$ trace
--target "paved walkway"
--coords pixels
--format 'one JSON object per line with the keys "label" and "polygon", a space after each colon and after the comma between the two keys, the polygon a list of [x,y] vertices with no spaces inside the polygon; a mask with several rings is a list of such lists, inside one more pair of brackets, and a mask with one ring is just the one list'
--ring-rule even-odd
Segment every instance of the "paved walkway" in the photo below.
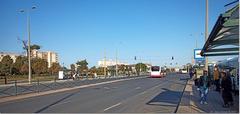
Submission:
{"label": "paved walkway", "polygon": [[181,100],[177,113],[239,113],[239,95],[235,96],[233,94],[234,102],[234,106],[233,106],[229,108],[224,108],[222,107],[223,101],[220,93],[215,91],[214,91],[214,87],[210,88],[210,90],[207,97],[208,104],[204,105],[205,104],[201,105],[199,102],[200,96],[199,98],[199,93],[196,86],[194,86],[194,82],[191,80],[189,80],[187,84]]}

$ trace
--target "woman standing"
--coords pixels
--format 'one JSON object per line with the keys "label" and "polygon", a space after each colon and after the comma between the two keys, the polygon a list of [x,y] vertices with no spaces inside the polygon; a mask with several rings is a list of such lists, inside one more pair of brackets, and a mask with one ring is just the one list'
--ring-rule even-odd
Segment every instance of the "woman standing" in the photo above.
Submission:
{"label": "woman standing", "polygon": [[222,96],[224,103],[223,107],[226,108],[230,107],[229,106],[229,103],[233,104],[233,100],[231,92],[232,88],[231,80],[230,79],[227,75],[226,72],[221,72],[222,80],[221,82]]}
{"label": "woman standing", "polygon": [[220,75],[218,74],[220,74],[218,69],[217,66],[215,66],[213,74],[214,78],[214,82],[216,87],[216,91],[220,92],[220,83],[219,78],[220,80]]}
{"label": "woman standing", "polygon": [[203,76],[200,77],[199,83],[200,91],[200,95],[201,99],[200,100],[200,104],[207,104],[207,96],[210,85],[210,79],[206,70],[204,70]]}

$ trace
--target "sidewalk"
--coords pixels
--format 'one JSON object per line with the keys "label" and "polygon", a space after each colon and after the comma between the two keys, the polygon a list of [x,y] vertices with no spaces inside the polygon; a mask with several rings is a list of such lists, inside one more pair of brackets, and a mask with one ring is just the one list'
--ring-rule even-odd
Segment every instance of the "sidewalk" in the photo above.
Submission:
{"label": "sidewalk", "polygon": [[177,113],[238,113],[239,111],[239,95],[235,96],[233,94],[234,102],[234,106],[233,106],[229,108],[224,108],[222,107],[223,101],[220,93],[213,90],[211,87],[207,97],[208,104],[204,105],[205,104],[201,105],[199,102],[200,96],[199,98],[199,93],[196,86],[194,86],[194,82],[191,80],[190,79],[187,83],[185,90],[181,99],[181,100]]}

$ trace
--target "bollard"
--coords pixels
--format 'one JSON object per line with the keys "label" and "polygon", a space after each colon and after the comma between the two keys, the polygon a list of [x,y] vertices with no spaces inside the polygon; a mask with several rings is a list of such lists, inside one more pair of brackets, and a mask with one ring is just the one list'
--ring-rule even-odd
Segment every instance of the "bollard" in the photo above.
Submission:
{"label": "bollard", "polygon": [[5,84],[7,84],[7,77],[5,75],[4,80],[5,78]]}
{"label": "bollard", "polygon": [[17,80],[15,80],[15,95],[17,95]]}
{"label": "bollard", "polygon": [[56,77],[55,75],[54,82],[56,82]]}
{"label": "bollard", "polygon": [[39,78],[37,81],[37,93],[39,93]]}

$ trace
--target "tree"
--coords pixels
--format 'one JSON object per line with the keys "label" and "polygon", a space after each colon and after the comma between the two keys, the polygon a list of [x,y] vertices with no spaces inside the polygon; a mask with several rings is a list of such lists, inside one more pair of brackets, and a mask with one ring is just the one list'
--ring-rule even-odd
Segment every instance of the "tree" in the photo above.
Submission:
{"label": "tree", "polygon": [[75,65],[73,64],[70,65],[71,71],[73,73],[75,73]]}
{"label": "tree", "polygon": [[93,67],[91,67],[89,71],[91,72],[89,73],[95,74],[93,73],[97,73],[97,69],[94,65]]}
{"label": "tree", "polygon": [[99,75],[104,75],[104,67],[98,67],[96,73]]}
{"label": "tree", "polygon": [[28,60],[27,57],[20,56],[19,55],[16,59],[15,63],[13,65],[13,69],[15,69],[13,73],[18,74],[20,73],[21,68],[24,64],[28,64]]}
{"label": "tree", "polygon": [[76,63],[78,65],[77,70],[78,68],[78,72],[86,74],[88,69],[88,68],[87,64],[88,66],[88,62],[85,60],[87,59],[79,61]]}
{"label": "tree", "polygon": [[23,64],[21,67],[19,72],[22,74],[27,74],[29,69],[28,68],[28,64]]}
{"label": "tree", "polygon": [[[34,44],[30,46],[30,49],[33,50],[34,49],[39,50],[41,48],[39,47],[41,46]],[[29,50],[27,48],[29,47],[27,46],[22,48],[25,50]]]}
{"label": "tree", "polygon": [[147,70],[147,66],[146,65],[142,63],[139,63],[135,65],[135,67],[138,75],[140,71],[141,69],[141,72],[146,72]]}
{"label": "tree", "polygon": [[7,55],[3,57],[1,61],[1,65],[0,69],[1,73],[6,74],[4,75],[12,74],[11,70],[12,72],[12,69],[13,61],[9,55]]}
{"label": "tree", "polygon": [[32,61],[32,66],[33,72],[39,75],[39,74],[46,73],[48,69],[48,64],[46,60],[38,58],[34,58]]}
{"label": "tree", "polygon": [[125,74],[126,70],[126,66],[124,65],[119,65],[119,67],[118,72],[122,74]]}
{"label": "tree", "polygon": [[61,68],[62,71],[67,71],[68,70],[67,67],[63,66]]}
{"label": "tree", "polygon": [[38,50],[40,49],[40,46],[35,44],[30,46],[31,50],[35,49]]}
{"label": "tree", "polygon": [[90,74],[88,75],[93,76],[95,75],[96,72],[97,74],[97,68],[94,66],[90,68],[89,71]]}
{"label": "tree", "polygon": [[0,62],[0,76],[5,74],[3,73],[2,69],[1,71],[3,65],[1,61]]}
{"label": "tree", "polygon": [[49,72],[52,74],[56,74],[60,71],[58,70],[61,70],[61,67],[59,63],[53,63],[51,67],[49,68]]}
{"label": "tree", "polygon": [[130,65],[126,65],[126,69],[128,76],[129,74],[129,77],[132,72],[132,67]]}

